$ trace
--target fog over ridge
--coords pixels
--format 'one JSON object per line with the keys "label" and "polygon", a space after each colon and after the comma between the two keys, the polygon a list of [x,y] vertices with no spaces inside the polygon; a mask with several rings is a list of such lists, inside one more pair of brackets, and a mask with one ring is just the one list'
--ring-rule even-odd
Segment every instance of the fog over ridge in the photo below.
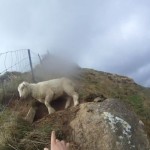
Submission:
{"label": "fog over ridge", "polygon": [[86,0],[78,1],[80,0],[72,1],[66,0],[62,1],[58,0],[42,0],[44,1],[36,0],[21,0],[23,1],[15,0],[0,0],[0,16],[1,20],[0,27],[0,53],[5,51],[25,48],[29,48],[37,53],[43,54],[48,50],[53,54],[58,54],[76,62],[82,67],[92,68],[97,70],[115,73],[131,77],[138,83],[145,86],[150,86],[150,58],[149,60],[150,52],[150,43],[149,45],[150,37],[150,1],[146,0],[142,1],[138,0],[108,0],[104,1],[100,0],[93,0],[95,1]]}

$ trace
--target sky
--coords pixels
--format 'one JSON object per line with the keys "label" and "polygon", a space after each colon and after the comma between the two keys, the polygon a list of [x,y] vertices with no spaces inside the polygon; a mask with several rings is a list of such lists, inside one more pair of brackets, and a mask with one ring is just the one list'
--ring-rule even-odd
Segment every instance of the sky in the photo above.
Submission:
{"label": "sky", "polygon": [[[50,53],[61,55],[76,62],[80,66],[84,68],[90,68],[98,70],[127,76],[134,79],[135,82],[146,87],[150,87],[150,0],[81,0],[12,0],[0,0],[0,53],[2,53],[13,50],[24,49],[31,49],[34,53],[44,54],[48,49]],[[7,56],[8,62],[13,63],[9,61]]]}

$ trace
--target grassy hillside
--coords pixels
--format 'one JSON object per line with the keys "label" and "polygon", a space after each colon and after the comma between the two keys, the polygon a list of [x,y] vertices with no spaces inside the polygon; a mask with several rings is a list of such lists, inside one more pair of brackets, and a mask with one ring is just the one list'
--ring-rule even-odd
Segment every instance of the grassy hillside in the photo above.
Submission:
{"label": "grassy hillside", "polygon": [[[41,65],[37,65],[35,69],[34,69],[36,81],[41,81],[50,79],[62,76],[67,75],[74,80],[75,80],[80,97],[80,102],[93,101],[94,96],[102,96],[108,98],[116,98],[120,100],[125,102],[139,117],[143,121],[145,125],[145,129],[150,138],[150,89],[141,86],[137,84],[131,79],[127,77],[117,75],[90,69],[86,69],[80,68],[74,65],[75,70],[68,73],[60,72],[58,73],[56,69],[55,72],[49,71],[47,73],[48,65],[43,68],[44,63]],[[34,145],[32,143],[40,145],[38,148],[41,148],[44,142],[40,141],[42,143],[34,143],[35,139],[44,135],[45,135],[48,141],[49,132],[53,129],[57,130],[58,136],[63,137],[62,130],[54,125],[53,124],[51,129],[47,128],[45,124],[34,129],[28,124],[29,129],[25,127],[26,123],[19,117],[20,122],[24,122],[20,124],[18,122],[18,117],[15,117],[20,114],[24,117],[27,111],[25,107],[30,105],[25,102],[21,102],[18,106],[16,106],[16,101],[15,101],[18,96],[17,87],[20,82],[24,80],[31,82],[31,72],[25,73],[18,73],[12,72],[14,73],[8,73],[0,77],[1,84],[0,85],[0,97],[1,109],[4,111],[0,115],[1,128],[5,131],[5,134],[1,131],[0,136],[4,134],[4,137],[14,134],[14,139],[9,142],[9,146],[4,144],[2,148],[0,145],[0,149],[10,150],[14,147],[17,149],[14,144],[19,141],[21,149],[23,150],[22,143],[26,142],[30,145]],[[8,104],[8,108],[5,110],[2,109],[2,106]],[[24,108],[23,110],[20,104],[23,103],[22,105]],[[10,114],[14,114],[10,119]],[[15,129],[12,131],[8,129]],[[19,136],[21,132],[22,136]],[[32,148],[30,146],[29,150]],[[11,102],[11,105],[8,103]],[[12,106],[13,100],[14,102]],[[20,109],[15,108],[17,107]],[[14,133],[12,132],[17,131]],[[9,124],[6,123],[9,122]]]}

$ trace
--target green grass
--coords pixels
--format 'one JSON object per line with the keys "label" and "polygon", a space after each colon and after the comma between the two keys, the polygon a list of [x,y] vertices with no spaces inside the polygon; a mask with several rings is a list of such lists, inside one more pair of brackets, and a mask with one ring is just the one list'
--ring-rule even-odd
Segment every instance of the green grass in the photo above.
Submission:
{"label": "green grass", "polygon": [[[82,70],[82,74],[80,76],[80,85],[78,90],[80,97],[81,100],[85,100],[89,94],[102,94],[108,98],[119,98],[120,100],[125,102],[131,106],[136,114],[142,119],[145,120],[145,124],[147,128],[147,132],[150,136],[150,109],[148,105],[145,105],[145,101],[148,101],[150,98],[149,90],[146,91],[146,96],[148,97],[145,97],[144,89],[143,88],[139,88],[137,85],[129,83],[126,84],[122,83],[118,83],[112,79],[111,80],[104,74],[91,70]],[[44,124],[41,126],[34,129],[27,123],[22,120],[18,119],[15,115],[11,115],[13,114],[12,110],[11,112],[7,110],[2,114],[0,116],[0,120],[1,130],[0,131],[3,131],[3,135],[0,134],[0,150],[12,150],[12,146],[15,147],[17,142],[17,148],[20,150],[28,150],[43,149],[44,147],[49,141],[50,134],[53,129],[55,129],[58,138],[61,139],[65,139],[63,134],[60,129],[56,128],[54,128],[54,126],[50,124]],[[12,97],[15,92],[16,95],[17,91],[18,84],[24,80],[27,81],[31,81],[31,75],[29,74],[22,74],[21,76],[5,85],[5,92],[6,94],[4,95],[2,86],[0,84],[0,104],[2,100],[3,102],[3,96],[5,96],[5,99],[9,101]],[[36,74],[36,79],[41,80],[41,81],[52,77],[54,77],[47,74],[45,78],[42,77],[45,75],[41,70],[41,73]],[[2,139],[4,139],[4,137],[13,137],[12,139],[8,138],[7,143],[2,142]],[[3,136],[6,134],[8,136]],[[11,144],[11,147],[10,145],[7,144]],[[12,117],[7,117],[10,116]]]}
{"label": "green grass", "polygon": [[32,128],[29,123],[20,118],[16,112],[8,111],[10,110],[6,109],[4,111],[0,113],[0,150],[11,150],[18,149],[18,144],[22,138],[24,138],[28,132],[30,132]]}
{"label": "green grass", "polygon": [[138,95],[133,95],[129,97],[129,99],[131,103],[132,104],[136,106],[137,108],[141,106],[142,104],[142,100],[140,96]]}
{"label": "green grass", "polygon": [[[19,74],[21,75],[12,80],[8,80],[5,82],[1,82],[0,85],[0,104],[7,104],[11,99],[15,99],[18,95],[18,91],[17,89],[19,84],[23,81],[31,81],[31,76],[28,72],[28,74],[24,73],[25,74]],[[2,77],[4,78],[6,76],[6,79],[8,79],[6,75],[4,75],[4,76],[0,77],[1,80]]]}
{"label": "green grass", "polygon": [[144,103],[143,98],[139,95],[133,95],[129,97],[129,101],[128,104],[129,102],[132,106],[134,110],[139,117],[144,123],[145,125],[145,129],[150,140],[150,108],[149,106],[145,106]]}
{"label": "green grass", "polygon": [[64,135],[61,130],[57,128],[50,124],[43,124],[42,126],[38,127],[37,127],[30,132],[29,131],[20,142],[18,145],[19,145],[19,149],[22,150],[34,150],[38,149],[42,150],[47,145],[49,145],[50,136],[53,129],[54,130],[56,131],[56,135],[59,140],[61,140],[65,138]]}

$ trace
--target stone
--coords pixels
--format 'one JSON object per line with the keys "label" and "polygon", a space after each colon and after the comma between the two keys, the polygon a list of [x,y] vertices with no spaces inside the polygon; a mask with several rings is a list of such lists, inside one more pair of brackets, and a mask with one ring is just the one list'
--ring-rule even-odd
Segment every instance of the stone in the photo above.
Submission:
{"label": "stone", "polygon": [[119,100],[113,99],[107,99],[103,102],[99,103],[95,103],[93,102],[81,104],[80,107],[79,111],[77,113],[75,118],[70,122],[70,126],[72,127],[74,135],[74,142],[78,145],[78,149],[85,150],[140,150],[149,150],[150,148],[149,142],[147,136],[139,122],[140,121],[136,114],[129,109],[124,103]]}

